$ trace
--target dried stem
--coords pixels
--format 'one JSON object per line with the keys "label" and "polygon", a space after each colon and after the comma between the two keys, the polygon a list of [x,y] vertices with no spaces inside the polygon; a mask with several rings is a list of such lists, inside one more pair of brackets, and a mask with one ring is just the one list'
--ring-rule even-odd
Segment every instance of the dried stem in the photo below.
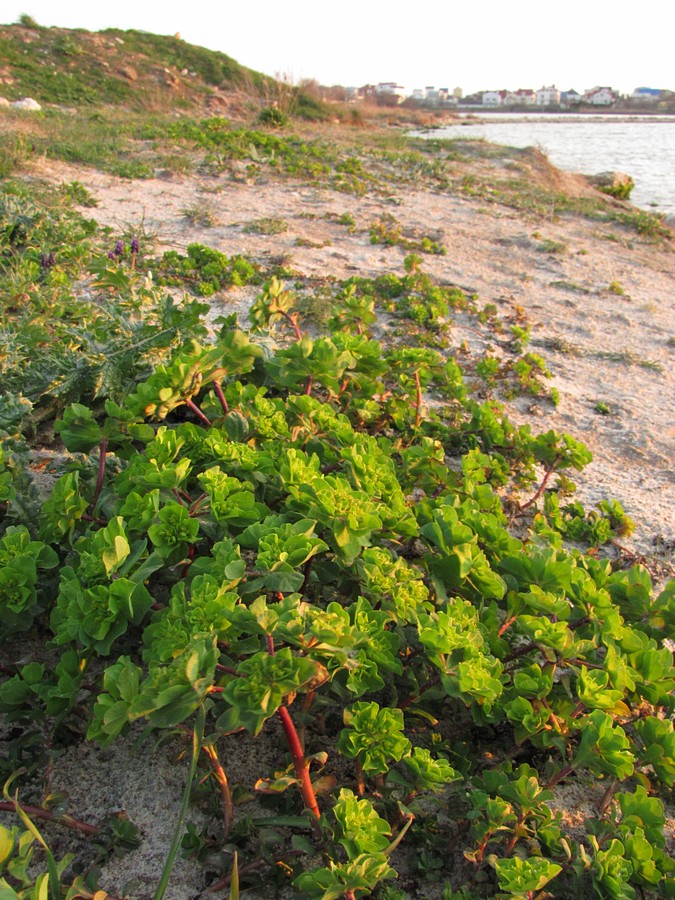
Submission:
{"label": "dried stem", "polygon": [[536,642],[530,642],[518,648],[506,656],[502,660],[503,663],[508,663],[519,658],[524,655],[525,655],[533,650],[537,649],[538,645]]}
{"label": "dried stem", "polygon": [[[240,877],[265,867],[268,863],[264,859],[260,859],[239,868],[238,869],[239,878]],[[232,880],[232,872],[208,888],[209,892],[214,893],[229,886]]]}
{"label": "dried stem", "polygon": [[618,781],[616,778],[612,778],[598,805],[598,812],[601,817],[605,815],[613,799],[618,786]]}
{"label": "dried stem", "polygon": [[419,373],[416,369],[414,373],[414,378],[416,386],[415,422],[415,426],[418,427],[421,423],[422,390]]}
{"label": "dried stem", "polygon": [[91,506],[92,510],[96,507],[103,485],[105,473],[106,454],[108,443],[108,439],[104,437],[100,442],[99,453],[99,463],[95,488]]}
{"label": "dried stem", "polygon": [[68,815],[60,814],[56,814],[47,809],[28,805],[9,800],[0,802],[0,811],[18,812],[18,807],[31,817],[42,819],[56,823],[90,836],[95,836],[101,834],[101,828],[78,820]]}
{"label": "dried stem", "polygon": [[571,766],[566,766],[553,776],[546,785],[546,789],[550,789],[572,773],[575,769]]}

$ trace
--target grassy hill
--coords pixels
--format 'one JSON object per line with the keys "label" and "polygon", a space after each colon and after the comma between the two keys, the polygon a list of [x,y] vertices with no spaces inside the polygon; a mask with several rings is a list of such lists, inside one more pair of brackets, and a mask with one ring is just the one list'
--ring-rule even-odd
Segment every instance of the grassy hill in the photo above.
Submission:
{"label": "grassy hill", "polygon": [[75,106],[122,106],[141,111],[162,111],[169,108],[188,111],[218,104],[223,94],[236,95],[245,106],[246,100],[264,106],[282,102],[303,117],[320,118],[328,116],[325,107],[293,88],[243,66],[225,54],[189,44],[177,36],[157,35],[140,31],[111,29],[96,33],[83,30],[39,26],[25,15],[19,24],[0,26],[0,95],[11,101],[30,96],[44,105]]}

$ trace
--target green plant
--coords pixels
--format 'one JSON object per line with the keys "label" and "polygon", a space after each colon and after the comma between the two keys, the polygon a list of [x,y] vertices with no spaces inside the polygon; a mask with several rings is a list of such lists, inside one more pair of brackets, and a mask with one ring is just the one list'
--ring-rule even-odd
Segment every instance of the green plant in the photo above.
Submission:
{"label": "green plant", "polygon": [[35,19],[27,13],[22,13],[19,18],[19,24],[27,28],[39,28],[39,26]]}
{"label": "green plant", "polygon": [[380,243],[389,246],[400,246],[408,250],[418,250],[426,253],[445,256],[446,250],[440,243],[427,236],[416,239],[406,238],[400,225],[392,215],[384,215],[370,226],[370,241],[374,244]]}
{"label": "green plant", "polygon": [[541,242],[536,249],[541,252],[552,254],[562,254],[566,252],[567,248],[563,242],[548,239]]}
{"label": "green plant", "polygon": [[289,116],[277,107],[270,106],[261,110],[258,119],[259,123],[276,128],[283,128],[289,124]]}
{"label": "green plant", "polygon": [[350,233],[354,232],[356,228],[356,222],[353,216],[349,213],[344,213],[338,218],[338,223],[343,226],[347,227]]}
{"label": "green plant", "polygon": [[[573,499],[569,476],[591,462],[589,450],[568,434],[514,425],[498,400],[477,401],[464,359],[436,349],[455,309],[501,351],[480,362],[493,390],[539,391],[548,371],[542,357],[521,350],[531,331],[522,316],[504,323],[458,288],[436,283],[413,252],[399,274],[325,282],[267,280],[253,262],[198,245],[149,263],[143,243],[115,242],[71,210],[71,196],[42,198],[35,186],[5,185],[0,224],[4,332],[0,397],[0,613],[9,659],[0,671],[0,710],[13,731],[2,771],[29,767],[30,789],[39,793],[61,746],[88,739],[104,746],[143,727],[185,759],[185,789],[157,895],[164,893],[180,844],[213,873],[214,891],[273,893],[282,877],[307,897],[402,896],[387,883],[397,871],[452,881],[446,896],[630,896],[633,891],[668,893],[673,868],[665,844],[665,811],[656,794],[671,788],[675,774],[672,655],[665,640],[675,625],[672,583],[657,593],[645,568],[615,569],[594,548],[629,532],[633,524],[615,500],[589,511]],[[298,165],[309,147],[268,136],[237,135],[220,120],[173,123],[196,142],[235,161],[251,159],[243,141],[254,139],[260,166]],[[147,271],[197,292],[260,283],[246,334],[229,317],[216,320],[216,334],[206,342],[205,305],[186,296],[180,307],[154,286]],[[597,811],[567,835],[556,811],[561,783],[575,777],[596,794]],[[46,435],[63,451],[52,479],[34,480],[32,448]],[[377,158],[412,178],[448,178],[421,154]],[[260,761],[247,742],[271,748],[272,771],[261,765],[235,785],[227,762],[237,754]],[[300,294],[326,309],[328,333],[309,329]],[[338,175],[365,182],[368,163],[348,155]],[[208,822],[182,832],[192,793]],[[77,302],[76,285],[86,278],[96,302]],[[22,846],[20,833],[11,839],[11,860],[23,866]],[[38,815],[64,819],[46,800]],[[447,858],[451,844],[466,862]]]}
{"label": "green plant", "polygon": [[624,200],[629,200],[631,194],[635,184],[632,178],[626,177],[624,180],[618,181],[614,184],[608,185],[602,185],[598,186],[599,190],[617,199]]}
{"label": "green plant", "polygon": [[211,228],[218,224],[218,218],[215,212],[210,206],[203,204],[198,204],[193,206],[185,208],[181,211],[182,215],[189,221],[191,225],[207,228]]}
{"label": "green plant", "polygon": [[260,269],[244,256],[228,257],[218,250],[196,243],[190,243],[185,256],[175,251],[167,251],[158,262],[157,267],[159,271],[157,278],[158,284],[178,284],[186,286],[199,296],[207,297],[218,291],[252,282],[259,283],[261,279]]}
{"label": "green plant", "polygon": [[284,233],[288,230],[288,224],[285,220],[277,218],[262,218],[260,219],[251,221],[244,226],[244,232],[265,235],[274,235]]}
{"label": "green plant", "polygon": [[672,231],[668,226],[664,224],[664,216],[659,214],[650,213],[642,210],[637,210],[626,213],[621,213],[617,214],[616,219],[619,223],[635,231],[640,235],[655,241],[666,240],[672,238]]}

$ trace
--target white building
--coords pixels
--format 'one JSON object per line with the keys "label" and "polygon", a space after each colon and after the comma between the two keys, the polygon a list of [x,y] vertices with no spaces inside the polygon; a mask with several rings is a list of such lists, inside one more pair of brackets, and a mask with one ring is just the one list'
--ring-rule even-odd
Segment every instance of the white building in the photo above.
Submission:
{"label": "white building", "polygon": [[498,106],[502,104],[502,91],[487,91],[482,93],[482,105],[492,107]]}
{"label": "white building", "polygon": [[607,87],[596,87],[585,92],[584,96],[584,100],[592,105],[603,106],[609,106],[616,102],[617,96],[611,88]]}
{"label": "white building", "polygon": [[558,105],[560,104],[560,91],[554,85],[540,88],[536,93],[536,105],[544,107]]}
{"label": "white building", "polygon": [[406,93],[404,87],[394,82],[387,82],[385,83],[380,83],[377,85],[375,90],[377,95],[385,95],[394,96],[399,99],[399,102],[405,99]]}

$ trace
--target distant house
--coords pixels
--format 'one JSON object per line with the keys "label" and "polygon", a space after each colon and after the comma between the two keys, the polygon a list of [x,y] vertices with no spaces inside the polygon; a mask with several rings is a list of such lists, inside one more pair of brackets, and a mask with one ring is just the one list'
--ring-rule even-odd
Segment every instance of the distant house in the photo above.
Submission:
{"label": "distant house", "polygon": [[389,102],[400,103],[405,99],[406,93],[404,87],[395,82],[384,82],[378,84],[375,89],[376,96],[384,101]]}
{"label": "distant house", "polygon": [[536,93],[536,105],[541,107],[556,106],[560,104],[560,91],[554,85],[540,88]]}
{"label": "distant house", "polygon": [[560,99],[561,105],[568,106],[578,105],[583,99],[581,95],[575,89],[569,89],[571,90],[561,92]]}
{"label": "distant house", "polygon": [[506,91],[487,91],[482,93],[482,106],[493,107],[502,105],[503,100],[506,95]]}
{"label": "distant house", "polygon": [[534,90],[530,89],[518,89],[515,93],[515,95],[519,104],[530,105],[536,105],[536,94]]}
{"label": "distant house", "polygon": [[417,89],[413,89],[412,95],[412,99],[418,102],[422,102],[424,100],[425,96],[424,90],[420,88],[415,88]]}
{"label": "distant house", "polygon": [[618,98],[616,94],[610,87],[596,87],[586,91],[583,98],[585,102],[598,106],[609,106],[614,104]]}
{"label": "distant house", "polygon": [[474,92],[476,93],[469,94],[462,98],[462,103],[465,105],[482,105],[483,92]]}
{"label": "distant house", "polygon": [[520,90],[507,92],[503,103],[508,106],[521,106],[534,105],[536,101],[536,95],[534,91],[530,89],[518,89]]}
{"label": "distant house", "polygon": [[632,100],[647,103],[656,103],[661,97],[662,92],[660,89],[656,89],[645,87],[640,87],[635,89],[631,97]]}

